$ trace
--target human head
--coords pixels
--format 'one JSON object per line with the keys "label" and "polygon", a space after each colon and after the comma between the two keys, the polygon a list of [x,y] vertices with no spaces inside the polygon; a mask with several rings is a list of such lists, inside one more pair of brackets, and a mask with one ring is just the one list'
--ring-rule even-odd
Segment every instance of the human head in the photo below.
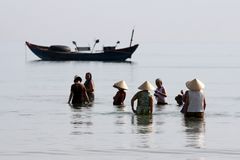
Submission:
{"label": "human head", "polygon": [[137,88],[141,90],[146,90],[150,91],[155,89],[152,84],[148,81],[145,81],[142,85]]}
{"label": "human head", "polygon": [[85,79],[87,80],[91,80],[92,78],[92,74],[89,72],[88,71],[85,75]]}
{"label": "human head", "polygon": [[115,83],[114,83],[113,87],[117,88],[121,90],[127,90],[128,88],[128,87],[125,81],[123,80],[120,81]]}
{"label": "human head", "polygon": [[158,78],[155,80],[155,82],[157,87],[161,87],[162,85],[162,80]]}
{"label": "human head", "polygon": [[80,76],[76,75],[74,77],[74,81],[75,83],[79,81],[80,81],[81,83],[82,79]]}
{"label": "human head", "polygon": [[187,81],[186,84],[186,86],[189,90],[194,91],[200,91],[206,86],[203,84],[204,83],[199,80],[195,78],[196,79],[190,80],[192,81]]}

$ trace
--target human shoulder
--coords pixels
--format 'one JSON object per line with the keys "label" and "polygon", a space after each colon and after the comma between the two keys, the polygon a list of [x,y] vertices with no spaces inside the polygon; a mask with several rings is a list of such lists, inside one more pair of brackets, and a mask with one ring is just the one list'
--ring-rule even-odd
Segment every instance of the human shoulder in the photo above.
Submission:
{"label": "human shoulder", "polygon": [[165,93],[166,91],[166,90],[164,86],[162,86],[162,89]]}
{"label": "human shoulder", "polygon": [[133,97],[133,99],[138,98],[142,92],[143,91],[138,91],[138,93],[137,91]]}
{"label": "human shoulder", "polygon": [[123,90],[118,91],[121,93],[125,93],[123,94],[127,93]]}
{"label": "human shoulder", "polygon": [[148,91],[140,91],[138,92],[140,96],[144,96],[145,97],[146,96],[151,97],[152,96],[150,92]]}
{"label": "human shoulder", "polygon": [[72,89],[76,86],[74,82],[71,86],[71,90]]}
{"label": "human shoulder", "polygon": [[84,84],[80,83],[79,82],[80,87],[84,90],[86,90],[86,88]]}
{"label": "human shoulder", "polygon": [[137,92],[138,95],[146,93],[142,90]]}

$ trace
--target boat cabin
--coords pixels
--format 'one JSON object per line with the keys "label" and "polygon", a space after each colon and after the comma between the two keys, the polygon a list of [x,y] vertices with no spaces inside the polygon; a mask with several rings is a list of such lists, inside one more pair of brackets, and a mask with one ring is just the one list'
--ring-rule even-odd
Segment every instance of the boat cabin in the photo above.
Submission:
{"label": "boat cabin", "polygon": [[91,49],[90,47],[76,47],[75,50],[79,52],[88,51],[92,50]]}
{"label": "boat cabin", "polygon": [[103,51],[106,52],[107,51],[111,51],[115,50],[116,46],[105,46],[107,47],[103,47]]}

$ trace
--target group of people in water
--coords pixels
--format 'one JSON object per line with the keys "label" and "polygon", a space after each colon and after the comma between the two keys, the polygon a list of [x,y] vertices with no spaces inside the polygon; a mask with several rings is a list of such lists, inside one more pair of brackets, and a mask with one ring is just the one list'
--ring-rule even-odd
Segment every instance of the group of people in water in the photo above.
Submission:
{"label": "group of people in water", "polygon": [[74,77],[74,84],[71,85],[71,88],[68,103],[74,105],[81,105],[86,102],[88,103],[94,101],[94,89],[95,89],[93,80],[92,79],[92,74],[89,72],[88,71],[85,75],[85,80],[84,84],[80,83],[82,82],[82,78],[80,76],[76,75]]}
{"label": "group of people in water", "polygon": [[[166,100],[167,94],[163,84],[162,80],[158,78],[155,81],[157,87],[156,88],[148,81],[146,81],[138,87],[139,91],[132,97],[131,102],[132,111],[138,115],[147,115],[152,114],[153,110],[154,100],[154,96],[158,105],[164,105],[168,104]],[[205,97],[203,92],[204,86],[203,82],[197,79],[194,79],[186,82],[186,87],[189,89],[184,93],[182,89],[180,93],[175,98],[176,101],[182,108],[181,112],[187,117],[197,117],[201,118],[204,116],[204,112],[206,107],[206,102]],[[70,93],[68,103],[73,105],[80,106],[85,103],[94,102],[94,89],[95,91],[94,83],[92,79],[92,75],[89,71],[85,75],[85,81],[82,85],[82,80],[80,76],[74,76],[74,84],[72,84]],[[116,94],[113,98],[113,105],[124,106],[124,101],[126,97],[126,91],[128,87],[125,81],[121,79],[121,81],[114,83],[113,87],[117,88],[118,90]],[[135,108],[135,101],[137,101],[137,105]],[[151,91],[155,91],[152,96]]]}

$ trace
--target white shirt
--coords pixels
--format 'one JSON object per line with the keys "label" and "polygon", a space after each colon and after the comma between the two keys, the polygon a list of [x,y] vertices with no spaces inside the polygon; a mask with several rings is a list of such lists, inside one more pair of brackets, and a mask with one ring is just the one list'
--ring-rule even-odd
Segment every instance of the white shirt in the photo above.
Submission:
{"label": "white shirt", "polygon": [[202,91],[188,91],[189,101],[188,109],[187,112],[204,112],[204,95]]}
{"label": "white shirt", "polygon": [[166,97],[161,94],[163,94],[163,90],[165,90],[163,86],[161,86],[161,87],[156,89],[154,93],[154,95],[157,101],[160,102],[166,103]]}

